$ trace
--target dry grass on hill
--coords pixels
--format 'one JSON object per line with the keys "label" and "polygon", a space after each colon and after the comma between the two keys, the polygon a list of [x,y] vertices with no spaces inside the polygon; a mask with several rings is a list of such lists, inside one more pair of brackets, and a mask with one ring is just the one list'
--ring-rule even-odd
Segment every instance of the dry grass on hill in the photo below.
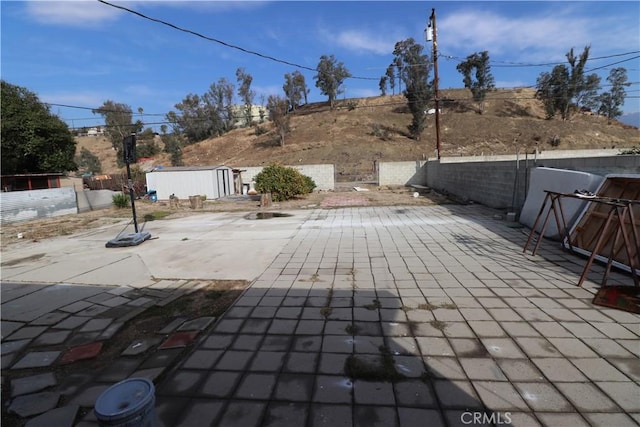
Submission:
{"label": "dry grass on hill", "polygon": [[[420,142],[409,138],[407,128],[412,120],[403,95],[340,100],[337,109],[331,111],[326,103],[309,104],[298,109],[291,117],[291,132],[286,138],[284,147],[279,146],[278,139],[269,122],[258,126],[267,131],[258,136],[255,128],[233,130],[225,135],[185,147],[183,151],[184,165],[201,165],[258,166],[277,161],[288,165],[329,163],[335,164],[339,173],[364,177],[372,172],[374,161],[401,161],[421,159],[435,156],[435,115],[428,116],[428,125]],[[596,149],[640,146],[640,130],[616,121],[610,124],[605,117],[575,113],[568,122],[559,119],[545,120],[542,104],[534,98],[535,89],[499,90],[488,94],[483,114],[477,114],[468,89],[442,90],[441,117],[441,147],[443,156],[490,155],[531,152],[537,147],[542,151],[557,149]],[[100,138],[80,138],[78,148],[85,146],[100,157],[105,172],[116,171],[115,154],[108,141]],[[155,164],[171,165],[168,156],[165,152],[154,159]],[[556,148],[550,144],[554,138],[560,143]]]}

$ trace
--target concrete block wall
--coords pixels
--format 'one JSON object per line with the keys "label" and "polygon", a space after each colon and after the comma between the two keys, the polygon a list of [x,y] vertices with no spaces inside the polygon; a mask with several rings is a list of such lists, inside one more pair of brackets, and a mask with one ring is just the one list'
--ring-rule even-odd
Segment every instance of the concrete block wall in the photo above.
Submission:
{"label": "concrete block wall", "polygon": [[404,185],[419,184],[423,185],[426,181],[426,161],[408,161],[404,162],[378,162],[378,185],[383,186]]}
{"label": "concrete block wall", "polygon": [[[332,164],[319,164],[317,165],[302,165],[290,166],[292,167],[304,175],[311,177],[314,181],[316,185],[316,191],[320,190],[325,191],[332,191],[335,187],[335,166]],[[264,167],[238,167],[236,168],[242,170],[242,180],[244,184],[250,183],[254,180],[256,175],[262,171]]]}
{"label": "concrete block wall", "polygon": [[95,210],[110,208],[113,204],[113,195],[123,193],[121,192],[106,190],[83,190],[79,191],[76,191],[76,195],[78,210],[79,213]]}
{"label": "concrete block wall", "polygon": [[459,197],[480,203],[487,206],[499,209],[512,208],[518,213],[524,203],[529,174],[528,169],[539,166],[587,172],[604,176],[608,174],[640,174],[640,156],[634,155],[618,155],[607,157],[596,157],[541,159],[534,163],[531,159],[527,163],[523,160],[518,161],[479,161],[460,163],[434,160],[427,163],[426,168],[426,185],[435,189],[453,194]]}
{"label": "concrete block wall", "polygon": [[[459,198],[480,203],[487,206],[499,209],[511,208],[522,205],[526,196],[525,191],[525,184],[527,177],[527,171],[523,162],[521,162],[520,169],[516,170],[516,161],[469,162],[465,163],[444,163],[437,161],[430,161],[427,166],[427,177],[426,186],[455,195]],[[528,167],[533,167],[532,161]]]}

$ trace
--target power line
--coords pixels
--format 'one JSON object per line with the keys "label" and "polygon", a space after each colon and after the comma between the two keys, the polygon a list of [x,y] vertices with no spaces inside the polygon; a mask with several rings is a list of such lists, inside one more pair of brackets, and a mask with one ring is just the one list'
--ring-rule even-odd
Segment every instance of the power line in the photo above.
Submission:
{"label": "power line", "polygon": [[[317,72],[317,69],[281,59],[237,46],[212,37],[207,36],[198,32],[181,27],[163,20],[151,17],[134,10],[118,5],[113,4],[103,0],[96,0],[101,3],[122,10],[140,17],[147,20],[164,25],[179,31],[196,36],[197,37],[220,44],[226,47],[238,50],[244,53],[256,56],[279,63],[310,71]],[[348,78],[363,80],[377,80],[379,78],[367,77],[352,76]]]}
{"label": "power line", "polygon": [[602,66],[594,68],[587,70],[584,71],[585,73],[590,72],[609,67],[613,65],[615,65],[626,62],[636,59],[640,58],[640,55],[634,57],[619,61]]}
{"label": "power line", "polygon": [[[489,62],[493,64],[492,67],[499,68],[515,68],[519,67],[523,68],[530,67],[537,67],[550,66],[561,65],[566,62],[535,63],[523,63],[506,61],[490,60]],[[603,56],[598,57],[588,58],[588,61],[598,60],[630,55],[640,53],[640,51],[632,51],[628,52],[614,54]],[[457,56],[447,55],[440,55],[440,57],[444,57],[445,59],[461,61],[466,61],[466,58],[462,58]],[[627,59],[626,61],[638,58],[637,55],[636,57]],[[495,65],[500,63],[505,65]],[[613,64],[609,64],[608,66]]]}

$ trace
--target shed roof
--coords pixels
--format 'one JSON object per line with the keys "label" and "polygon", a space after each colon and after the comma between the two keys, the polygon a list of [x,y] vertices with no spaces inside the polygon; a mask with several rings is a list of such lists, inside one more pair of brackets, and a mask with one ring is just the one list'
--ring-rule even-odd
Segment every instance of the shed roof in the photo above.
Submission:
{"label": "shed roof", "polygon": [[153,172],[169,172],[190,171],[202,171],[206,170],[227,169],[232,169],[227,166],[221,165],[217,165],[215,166],[184,166],[170,167],[154,168]]}

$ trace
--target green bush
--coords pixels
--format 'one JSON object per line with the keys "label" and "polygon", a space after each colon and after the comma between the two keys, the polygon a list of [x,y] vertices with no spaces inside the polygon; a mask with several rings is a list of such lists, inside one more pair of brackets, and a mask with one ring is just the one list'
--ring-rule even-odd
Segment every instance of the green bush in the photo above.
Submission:
{"label": "green bush", "polygon": [[119,193],[112,196],[112,200],[114,205],[118,208],[125,208],[129,206],[129,197],[123,193]]}
{"label": "green bush", "polygon": [[271,193],[273,201],[282,201],[291,199],[297,196],[311,193],[316,186],[315,182],[309,177],[302,174],[295,169],[275,163],[264,168],[255,178],[256,183],[255,188],[261,193]]}

